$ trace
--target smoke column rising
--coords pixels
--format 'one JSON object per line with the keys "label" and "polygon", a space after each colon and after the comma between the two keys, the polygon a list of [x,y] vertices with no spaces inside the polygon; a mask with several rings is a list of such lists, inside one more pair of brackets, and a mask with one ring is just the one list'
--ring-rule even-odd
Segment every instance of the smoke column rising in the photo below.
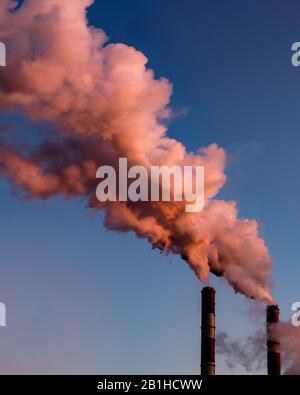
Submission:
{"label": "smoke column rising", "polygon": [[[0,176],[8,181],[27,199],[46,199],[58,194],[67,199],[84,195],[91,209],[106,211],[105,225],[109,228],[121,232],[133,231],[138,237],[148,239],[152,246],[168,253],[179,254],[184,258],[201,281],[206,281],[210,272],[224,276],[236,291],[257,299],[272,302],[268,287],[271,264],[267,248],[258,234],[258,225],[256,221],[238,219],[236,203],[232,201],[216,200],[216,196],[226,181],[224,170],[226,162],[226,152],[215,144],[200,149],[194,153],[189,153],[181,143],[167,136],[166,122],[173,117],[169,105],[172,87],[166,79],[155,79],[153,71],[146,68],[147,60],[144,54],[129,46],[121,44],[107,44],[107,37],[103,31],[88,25],[85,9],[92,4],[92,0],[63,1],[59,0],[27,0],[19,9],[14,10],[16,3],[11,0],[5,0],[0,2],[0,39],[5,42],[8,49],[7,67],[0,68],[0,112],[5,113],[22,114],[34,122],[51,125],[51,132],[47,140],[38,146],[16,146],[3,138],[0,142]],[[182,202],[99,203],[95,197],[95,170],[101,165],[115,165],[119,157],[127,157],[130,165],[142,165],[148,168],[152,165],[205,165],[205,209],[199,213],[186,213]]]}

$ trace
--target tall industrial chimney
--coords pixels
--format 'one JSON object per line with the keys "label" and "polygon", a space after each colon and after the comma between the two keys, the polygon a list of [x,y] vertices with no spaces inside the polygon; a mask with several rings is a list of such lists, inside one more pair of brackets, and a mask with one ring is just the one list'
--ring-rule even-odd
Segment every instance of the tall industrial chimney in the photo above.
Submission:
{"label": "tall industrial chimney", "polygon": [[210,287],[204,287],[202,291],[202,315],[201,338],[201,375],[215,375],[215,292],[214,288]]}
{"label": "tall industrial chimney", "polygon": [[277,305],[271,305],[267,307],[267,312],[266,310],[267,318],[267,355],[268,375],[281,375],[281,364],[280,345],[280,341],[276,337],[272,328],[276,324],[279,322],[279,313],[280,311]]}

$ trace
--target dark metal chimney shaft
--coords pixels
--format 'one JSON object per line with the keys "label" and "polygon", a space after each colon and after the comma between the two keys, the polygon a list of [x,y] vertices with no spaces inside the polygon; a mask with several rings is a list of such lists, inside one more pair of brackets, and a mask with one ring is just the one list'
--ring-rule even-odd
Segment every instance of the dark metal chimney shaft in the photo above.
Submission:
{"label": "dark metal chimney shaft", "polygon": [[273,330],[275,324],[279,323],[279,313],[280,311],[277,305],[267,306],[267,312],[266,310],[267,316],[267,355],[268,375],[281,375],[281,363],[280,346],[280,342]]}
{"label": "dark metal chimney shaft", "polygon": [[215,292],[214,288],[210,287],[204,287],[202,291],[202,315],[201,338],[201,375],[215,375]]}

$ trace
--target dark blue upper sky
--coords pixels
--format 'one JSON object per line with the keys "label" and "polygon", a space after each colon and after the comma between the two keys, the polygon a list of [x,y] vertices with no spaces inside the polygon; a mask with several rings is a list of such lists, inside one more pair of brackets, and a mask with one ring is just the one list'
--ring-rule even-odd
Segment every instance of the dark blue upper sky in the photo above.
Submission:
{"label": "dark blue upper sky", "polygon": [[[134,0],[102,0],[91,6],[88,15],[90,22],[105,31],[112,42],[122,42],[131,45],[145,53],[157,77],[166,76],[173,84],[172,108],[179,114],[170,126],[169,134],[183,142],[191,151],[213,142],[225,148],[229,155],[228,173],[230,178],[221,196],[237,200],[242,217],[257,219],[274,261],[274,294],[280,305],[283,317],[289,319],[291,304],[300,298],[299,284],[300,274],[298,256],[300,211],[298,207],[300,188],[298,173],[300,166],[298,122],[300,94],[300,69],[291,65],[291,44],[300,40],[300,3],[296,1],[273,1]],[[11,194],[7,183],[0,182],[0,237],[1,254],[0,299],[6,303],[8,311],[8,327],[0,330],[2,340],[0,371],[18,373],[38,372],[57,373],[199,373],[199,293],[201,286],[185,263],[176,257],[163,257],[150,249],[146,242],[136,239],[131,235],[119,235],[105,230],[100,217],[91,219],[81,200],[67,205],[58,199],[46,203],[33,202],[24,204]],[[217,324],[219,330],[226,330],[235,337],[249,334],[257,325],[243,312],[252,305],[221,281],[213,280],[217,290]],[[222,358],[218,357],[218,373],[228,373]],[[33,127],[13,118],[19,129]]]}

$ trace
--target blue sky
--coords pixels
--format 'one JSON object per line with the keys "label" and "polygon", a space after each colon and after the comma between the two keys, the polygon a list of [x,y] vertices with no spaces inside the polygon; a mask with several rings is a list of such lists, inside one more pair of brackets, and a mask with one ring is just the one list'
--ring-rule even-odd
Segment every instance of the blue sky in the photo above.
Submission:
{"label": "blue sky", "polygon": [[[87,14],[90,22],[105,31],[113,42],[122,42],[133,46],[145,53],[157,77],[166,76],[174,85],[172,108],[181,115],[170,126],[169,134],[181,140],[191,151],[214,142],[224,147],[230,156],[227,172],[229,180],[221,196],[237,200],[241,217],[257,219],[274,261],[274,295],[280,306],[283,318],[289,320],[291,304],[300,299],[299,282],[298,244],[300,213],[298,206],[300,187],[298,172],[300,167],[298,121],[300,69],[292,67],[290,60],[292,43],[300,40],[299,12],[300,6],[298,1],[241,1],[111,0],[96,1]],[[92,219],[84,201],[73,201],[67,204],[58,199],[47,202],[22,202],[12,195],[8,183],[0,181],[0,300],[6,303],[8,327],[0,329],[1,354],[0,373],[143,373],[198,374],[200,361],[200,284],[186,264],[177,257],[165,257],[150,249],[148,244],[130,235],[122,235],[104,230],[101,215]],[[217,290],[217,327],[235,337],[250,335],[257,326],[256,320],[246,312],[253,304],[240,295],[235,295],[230,287],[221,280],[211,279]],[[22,133],[37,127],[14,117],[9,119]],[[222,358],[218,356],[217,373],[230,374]],[[234,373],[243,373],[243,369],[238,367]]]}

